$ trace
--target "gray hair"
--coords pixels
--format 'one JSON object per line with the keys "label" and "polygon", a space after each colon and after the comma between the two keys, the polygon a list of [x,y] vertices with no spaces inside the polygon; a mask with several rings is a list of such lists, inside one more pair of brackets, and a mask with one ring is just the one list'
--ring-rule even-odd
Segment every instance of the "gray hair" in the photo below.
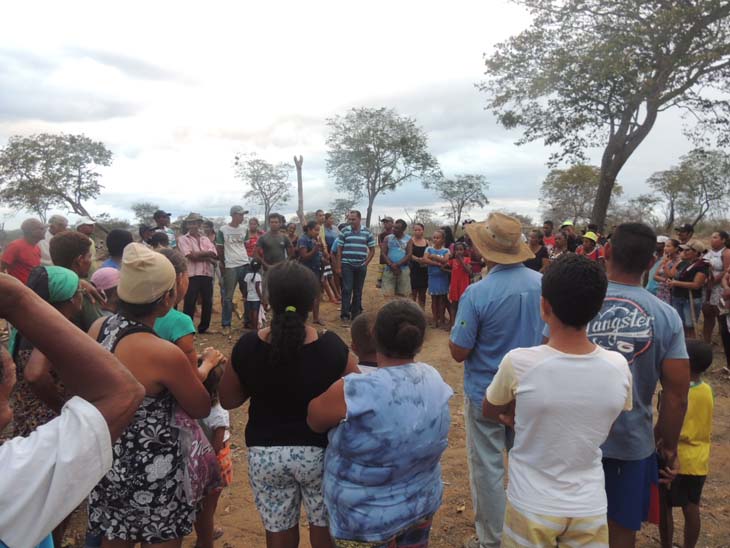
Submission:
{"label": "gray hair", "polygon": [[54,214],[49,218],[48,223],[49,224],[60,224],[62,223],[68,225],[68,220],[67,218],[63,216],[58,214]]}

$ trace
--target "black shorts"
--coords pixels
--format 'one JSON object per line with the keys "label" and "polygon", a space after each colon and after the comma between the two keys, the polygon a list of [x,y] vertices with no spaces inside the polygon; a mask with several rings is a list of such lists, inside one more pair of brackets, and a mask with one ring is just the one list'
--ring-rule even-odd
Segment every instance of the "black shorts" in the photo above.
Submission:
{"label": "black shorts", "polygon": [[246,316],[253,312],[259,312],[259,309],[261,305],[261,301],[252,301],[246,300],[244,304],[244,309]]}
{"label": "black shorts", "polygon": [[703,488],[707,476],[681,475],[680,473],[672,482],[669,495],[669,500],[671,507],[683,507],[691,503],[699,505]]}

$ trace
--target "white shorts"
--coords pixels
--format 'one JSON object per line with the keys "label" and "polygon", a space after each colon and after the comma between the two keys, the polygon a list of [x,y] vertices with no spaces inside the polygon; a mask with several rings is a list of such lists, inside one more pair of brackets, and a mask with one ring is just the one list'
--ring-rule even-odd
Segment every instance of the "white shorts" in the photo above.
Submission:
{"label": "white shorts", "polygon": [[327,514],[323,498],[322,486],[325,448],[311,446],[276,446],[272,447],[249,447],[248,453],[249,477],[257,508],[267,531],[278,532],[290,529],[299,523],[301,502],[303,501],[310,525],[325,527],[328,523]]}

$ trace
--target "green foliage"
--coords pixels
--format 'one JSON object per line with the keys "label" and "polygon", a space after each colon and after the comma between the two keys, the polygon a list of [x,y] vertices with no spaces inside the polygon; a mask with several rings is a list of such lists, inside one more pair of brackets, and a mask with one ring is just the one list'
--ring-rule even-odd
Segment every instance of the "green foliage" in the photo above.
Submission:
{"label": "green foliage", "polygon": [[523,230],[530,228],[534,226],[534,221],[532,217],[528,215],[521,214],[514,211],[502,210],[502,213],[513,217],[519,220],[522,226]]}
{"label": "green foliage", "polygon": [[326,164],[328,174],[333,177],[337,188],[351,196],[355,202],[366,196],[368,203],[365,225],[369,226],[371,220],[373,203],[379,194],[394,190],[405,181],[416,177],[426,181],[439,173],[437,161],[428,151],[426,134],[412,118],[399,116],[393,109],[355,108],[343,116],[336,116],[326,121],[330,132],[327,139],[328,155]]}
{"label": "green foliage", "polygon": [[[591,211],[594,197],[598,188],[600,180],[600,169],[595,166],[578,164],[566,169],[555,169],[550,172],[542,184],[540,192],[540,199],[544,214],[558,224],[566,220],[570,220],[574,222],[591,222]],[[621,185],[617,184],[613,187],[613,197],[621,196],[623,190]]]}
{"label": "green foliage", "polygon": [[45,220],[47,212],[51,207],[58,207],[83,216],[90,216],[82,203],[98,196],[102,188],[96,168],[111,165],[112,154],[103,143],[94,141],[83,135],[51,134],[44,133],[27,137],[17,136],[11,137],[6,147],[0,150],[0,201],[12,208],[33,211]]}
{"label": "green foliage", "polygon": [[467,213],[470,208],[475,207],[484,208],[489,202],[485,194],[489,184],[483,175],[462,174],[449,179],[444,178],[433,182],[427,183],[427,187],[435,190],[440,198],[449,204],[444,208],[446,214],[452,225],[452,229],[455,233],[459,227],[463,215]]}
{"label": "green foliage", "polygon": [[647,182],[663,200],[665,207],[665,228],[671,228],[673,224],[689,222],[693,226],[712,214],[719,215],[725,213],[730,205],[730,157],[727,153],[717,150],[708,150],[696,149],[681,158],[679,164],[665,171],[654,173]]}
{"label": "green foliage", "polygon": [[497,46],[495,53],[486,59],[486,81],[479,86],[488,96],[488,106],[503,126],[524,130],[518,144],[539,140],[554,148],[550,160],[552,165],[562,159],[583,160],[587,147],[603,147],[600,183],[591,216],[599,225],[603,224],[616,178],[622,167],[651,130],[660,112],[672,107],[681,107],[692,112],[695,119],[694,136],[700,138],[710,129],[721,143],[730,142],[730,102],[726,100],[730,73],[730,2],[726,0],[688,0],[677,2],[653,0],[519,0],[534,16],[529,28]]}
{"label": "green foliage", "polygon": [[336,198],[332,203],[329,210],[332,213],[336,220],[336,222],[344,222],[349,211],[354,208],[357,202],[356,200],[349,198]]}
{"label": "green foliage", "polygon": [[285,163],[272,164],[258,157],[254,154],[235,157],[235,168],[236,174],[249,188],[243,196],[262,206],[264,210],[264,218],[260,220],[264,225],[268,226],[268,217],[270,213],[275,212],[276,207],[286,204],[291,197],[291,188],[288,180],[292,166]]}
{"label": "green foliage", "polygon": [[155,222],[153,216],[154,212],[160,209],[158,205],[150,202],[136,202],[131,205],[131,208],[134,213],[136,221],[140,224],[144,224],[154,226]]}

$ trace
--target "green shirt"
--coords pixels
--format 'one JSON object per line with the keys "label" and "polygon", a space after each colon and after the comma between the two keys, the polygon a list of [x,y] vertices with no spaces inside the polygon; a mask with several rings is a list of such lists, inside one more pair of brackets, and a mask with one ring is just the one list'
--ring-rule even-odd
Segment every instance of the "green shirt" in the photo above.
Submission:
{"label": "green shirt", "polygon": [[97,303],[92,303],[91,299],[88,295],[84,294],[83,298],[81,314],[80,315],[78,325],[83,331],[88,332],[92,324],[99,318],[103,316],[102,310]]}
{"label": "green shirt", "polygon": [[154,330],[158,336],[165,340],[175,343],[181,338],[187,335],[196,333],[195,327],[191,318],[187,315],[175,309],[171,309],[166,315],[157,319],[154,325]]}

